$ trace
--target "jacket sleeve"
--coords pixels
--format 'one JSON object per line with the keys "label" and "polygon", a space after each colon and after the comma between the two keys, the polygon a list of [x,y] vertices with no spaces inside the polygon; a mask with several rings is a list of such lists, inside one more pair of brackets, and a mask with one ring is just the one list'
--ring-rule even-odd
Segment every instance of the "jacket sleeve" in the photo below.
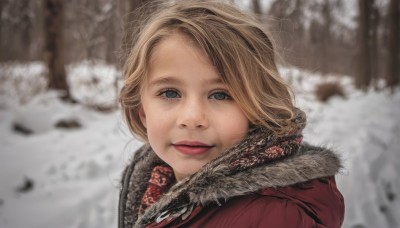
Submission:
{"label": "jacket sleeve", "polygon": [[265,224],[271,221],[277,226],[274,227],[328,227],[336,228],[341,227],[344,217],[344,201],[342,196],[338,190],[335,183],[334,177],[328,177],[324,178],[316,179],[293,186],[282,188],[265,190],[262,205],[263,207],[258,211],[263,212],[256,221],[260,221],[261,226],[254,226],[257,227],[262,227],[262,224]]}
{"label": "jacket sleeve", "polygon": [[277,198],[273,199],[268,199],[268,203],[265,204],[260,208],[259,213],[255,214],[258,218],[254,218],[253,221],[256,223],[251,227],[258,227],[256,228],[267,227],[281,228],[292,227],[306,228],[317,227],[326,227],[320,225],[312,218],[300,207],[294,203],[287,199],[282,199]]}

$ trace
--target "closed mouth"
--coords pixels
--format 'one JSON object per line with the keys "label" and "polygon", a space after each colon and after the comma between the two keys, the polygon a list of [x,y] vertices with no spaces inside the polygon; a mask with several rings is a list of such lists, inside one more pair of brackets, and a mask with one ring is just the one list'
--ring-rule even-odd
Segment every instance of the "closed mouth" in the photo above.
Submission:
{"label": "closed mouth", "polygon": [[204,143],[200,141],[191,141],[183,140],[185,141],[180,141],[172,144],[172,145],[176,146],[180,146],[197,147],[212,147],[214,146],[206,143]]}
{"label": "closed mouth", "polygon": [[185,154],[194,155],[206,153],[208,151],[215,146],[213,145],[211,145],[197,141],[179,141],[181,142],[173,143],[172,145],[175,149]]}

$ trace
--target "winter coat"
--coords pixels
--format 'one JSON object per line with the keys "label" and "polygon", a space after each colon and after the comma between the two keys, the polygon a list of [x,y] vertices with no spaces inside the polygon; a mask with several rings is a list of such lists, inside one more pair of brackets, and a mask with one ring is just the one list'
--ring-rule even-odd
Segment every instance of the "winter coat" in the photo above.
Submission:
{"label": "winter coat", "polygon": [[234,173],[227,173],[224,162],[231,158],[232,154],[225,154],[216,162],[212,162],[204,167],[195,174],[177,183],[157,202],[138,217],[138,209],[153,167],[163,163],[148,146],[144,146],[136,152],[133,161],[126,168],[123,175],[119,206],[119,228],[142,227],[292,227],[341,227],[344,217],[344,200],[336,185],[334,176],[341,167],[340,160],[336,154],[329,150],[303,143],[295,152],[284,158]]}
{"label": "winter coat", "polygon": [[336,186],[334,176],[341,167],[341,162],[337,155],[331,151],[324,148],[315,147],[302,142],[302,132],[306,123],[305,113],[296,108],[295,115],[290,124],[290,131],[284,136],[275,134],[272,130],[262,126],[252,125],[246,135],[240,142],[223,152],[216,158],[208,162],[195,173],[175,183],[174,175],[163,175],[173,172],[171,167],[159,159],[150,146],[146,145],[136,152],[132,161],[125,170],[123,175],[119,209],[119,228],[144,227],[268,227],[341,227],[344,217],[344,200]]}

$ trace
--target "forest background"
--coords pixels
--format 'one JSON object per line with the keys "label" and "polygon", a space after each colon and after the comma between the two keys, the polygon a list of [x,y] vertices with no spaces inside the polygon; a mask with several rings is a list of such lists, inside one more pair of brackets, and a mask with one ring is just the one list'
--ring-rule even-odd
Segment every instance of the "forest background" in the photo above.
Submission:
{"label": "forest background", "polygon": [[[331,73],[354,76],[357,87],[364,88],[371,84],[376,85],[379,78],[385,79],[389,86],[398,84],[400,63],[399,0],[328,0],[324,1],[288,0],[237,0],[232,1],[256,13],[273,34],[283,61],[291,65],[325,74]],[[1,19],[0,28],[0,62],[17,61],[47,61],[50,69],[50,78],[62,81],[65,74],[63,69],[65,64],[87,60],[101,60],[120,67],[123,50],[122,40],[124,29],[128,28],[135,19],[135,14],[129,13],[152,0],[73,0],[69,1],[55,0],[0,0]],[[64,87],[63,82],[50,82],[50,87]]]}
{"label": "forest background", "polygon": [[[0,0],[0,228],[33,227],[109,228],[117,225],[118,198],[121,172],[141,143],[133,138],[122,119],[118,104],[118,94],[122,84],[123,58],[130,45],[123,34],[126,29],[137,25],[138,18],[131,12],[153,0]],[[342,156],[344,169],[336,176],[337,184],[345,199],[346,209],[343,227],[356,228],[379,227],[400,227],[400,155],[400,72],[400,37],[399,0],[226,0],[236,3],[243,9],[254,12],[275,38],[279,56],[279,70],[283,78],[291,84],[296,96],[296,105],[307,113],[307,126],[304,132],[304,140],[313,144],[327,146]]]}

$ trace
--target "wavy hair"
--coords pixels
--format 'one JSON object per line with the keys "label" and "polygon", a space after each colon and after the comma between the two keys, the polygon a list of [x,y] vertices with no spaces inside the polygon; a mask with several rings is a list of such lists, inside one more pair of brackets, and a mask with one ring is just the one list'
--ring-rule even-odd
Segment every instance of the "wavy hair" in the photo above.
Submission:
{"label": "wavy hair", "polygon": [[191,40],[212,62],[233,98],[241,108],[252,125],[262,125],[270,129],[278,135],[284,135],[290,132],[292,119],[295,115],[292,92],[287,83],[281,78],[276,65],[274,44],[267,32],[254,16],[229,3],[210,1],[201,1],[185,0],[172,3],[159,4],[155,7],[151,7],[153,11],[151,15],[142,20],[142,24],[133,32],[131,31],[133,45],[129,50],[124,67],[124,85],[120,95],[120,102],[124,117],[132,133],[141,139],[147,141],[146,129],[139,117],[139,111],[141,107],[141,93],[143,85],[147,78],[151,54],[159,42],[177,31]]}

